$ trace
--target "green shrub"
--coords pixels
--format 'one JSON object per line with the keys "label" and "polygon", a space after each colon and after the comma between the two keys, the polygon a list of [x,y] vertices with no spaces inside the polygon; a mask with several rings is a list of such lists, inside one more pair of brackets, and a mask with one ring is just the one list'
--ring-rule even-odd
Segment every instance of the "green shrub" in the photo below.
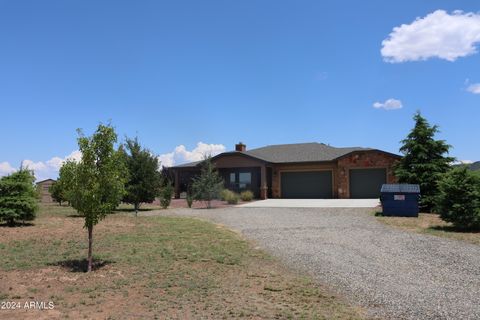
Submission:
{"label": "green shrub", "polygon": [[244,201],[252,201],[254,197],[254,195],[252,191],[248,190],[247,191],[243,191],[240,195],[240,196],[243,202]]}
{"label": "green shrub", "polygon": [[230,204],[237,204],[239,200],[239,195],[233,192],[229,192],[226,198],[227,203]]}
{"label": "green shrub", "polygon": [[232,190],[227,189],[223,189],[220,193],[220,197],[222,201],[227,201],[228,198],[231,198],[234,193],[234,192],[230,191]]}
{"label": "green shrub", "polygon": [[464,167],[456,168],[445,174],[438,184],[439,190],[439,195],[437,199],[437,210],[443,220],[450,222],[456,227],[460,229],[480,229],[480,177],[470,171]]}
{"label": "green shrub", "polygon": [[162,208],[165,209],[170,205],[174,190],[171,184],[168,183],[162,188],[160,196],[160,203]]}

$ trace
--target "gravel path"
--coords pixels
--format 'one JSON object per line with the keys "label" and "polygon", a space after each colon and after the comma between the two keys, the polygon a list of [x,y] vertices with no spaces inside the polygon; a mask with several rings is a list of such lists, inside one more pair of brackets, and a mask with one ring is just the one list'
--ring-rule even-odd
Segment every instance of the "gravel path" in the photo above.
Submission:
{"label": "gravel path", "polygon": [[480,246],[442,238],[405,232],[383,225],[368,213],[372,209],[334,208],[227,208],[211,210],[176,210],[175,214],[200,216],[228,226],[240,231],[292,267],[305,271],[322,283],[330,285],[336,291],[368,309],[372,315],[390,319],[480,319]]}

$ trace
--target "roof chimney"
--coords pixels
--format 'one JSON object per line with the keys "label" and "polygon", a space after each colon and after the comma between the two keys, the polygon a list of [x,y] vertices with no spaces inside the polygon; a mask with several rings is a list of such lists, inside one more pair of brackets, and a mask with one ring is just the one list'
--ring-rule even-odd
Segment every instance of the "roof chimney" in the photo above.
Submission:
{"label": "roof chimney", "polygon": [[239,142],[239,143],[235,145],[235,151],[241,152],[245,152],[246,150],[246,145],[241,142]]}

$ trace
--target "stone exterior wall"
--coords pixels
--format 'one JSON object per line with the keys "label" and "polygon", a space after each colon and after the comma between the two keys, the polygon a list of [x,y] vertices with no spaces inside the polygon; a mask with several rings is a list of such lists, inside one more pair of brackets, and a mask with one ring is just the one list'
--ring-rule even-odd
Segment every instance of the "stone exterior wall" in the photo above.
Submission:
{"label": "stone exterior wall", "polygon": [[272,198],[281,198],[281,172],[304,171],[319,171],[328,170],[332,171],[333,191],[333,197],[336,198],[337,196],[337,183],[338,179],[337,172],[337,164],[334,162],[328,162],[324,163],[288,164],[276,165],[272,166]]}
{"label": "stone exterior wall", "polygon": [[387,153],[376,151],[364,151],[360,152],[356,152],[339,159],[338,162],[338,188],[337,192],[338,198],[350,198],[349,183],[349,170],[353,168],[361,169],[362,168],[386,168],[387,176],[387,183],[396,183],[396,178],[393,171],[393,166],[399,159],[396,157]]}

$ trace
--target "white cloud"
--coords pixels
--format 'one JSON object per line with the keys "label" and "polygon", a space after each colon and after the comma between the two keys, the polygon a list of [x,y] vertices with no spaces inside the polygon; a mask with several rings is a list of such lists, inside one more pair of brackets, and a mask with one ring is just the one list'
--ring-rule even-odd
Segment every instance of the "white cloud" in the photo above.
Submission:
{"label": "white cloud", "polygon": [[63,158],[56,156],[44,162],[40,161],[41,162],[35,162],[31,160],[25,160],[22,162],[22,166],[29,169],[33,170],[35,174],[37,181],[52,178],[54,179],[58,177],[59,170],[63,164],[66,160],[71,159],[78,162],[81,158],[81,152],[78,150],[72,152],[68,155]]}
{"label": "white cloud", "polygon": [[[77,150],[71,153],[63,158],[58,157],[54,157],[44,162],[40,161],[36,162],[29,159],[22,161],[22,167],[33,170],[37,181],[46,179],[51,178],[55,178],[58,176],[58,172],[60,168],[67,159],[71,159],[77,161],[81,160],[81,152]],[[7,162],[2,162],[0,165],[0,176],[8,175],[16,171],[17,169],[13,167]]]}
{"label": "white cloud", "polygon": [[373,107],[378,109],[393,110],[402,108],[403,106],[401,101],[396,99],[390,98],[392,99],[389,99],[384,102],[375,102],[373,105]]}
{"label": "white cloud", "polygon": [[198,142],[196,147],[192,150],[188,151],[184,145],[180,145],[175,148],[173,152],[163,154],[158,157],[159,161],[162,166],[170,167],[176,165],[187,162],[191,162],[198,161],[202,160],[205,155],[209,155],[213,156],[226,151],[225,145],[219,144],[206,144],[202,142]]}
{"label": "white cloud", "polygon": [[450,61],[454,61],[458,58],[468,56],[477,53],[476,45],[480,42],[480,14],[470,13],[465,13],[461,11],[455,11],[450,14],[443,10],[438,10],[422,18],[418,18],[410,24],[403,24],[393,29],[388,38],[382,41],[382,46],[381,53],[385,61],[395,63],[409,61],[413,61],[426,60],[434,57]]}
{"label": "white cloud", "polygon": [[474,83],[476,84],[472,84],[468,86],[466,90],[469,92],[473,93],[474,94],[480,94],[480,83]]}
{"label": "white cloud", "polygon": [[10,174],[16,171],[16,169],[7,162],[0,162],[0,177],[3,176]]}
{"label": "white cloud", "polygon": [[458,160],[456,161],[455,161],[451,164],[455,165],[466,164],[471,164],[475,162],[471,160]]}

